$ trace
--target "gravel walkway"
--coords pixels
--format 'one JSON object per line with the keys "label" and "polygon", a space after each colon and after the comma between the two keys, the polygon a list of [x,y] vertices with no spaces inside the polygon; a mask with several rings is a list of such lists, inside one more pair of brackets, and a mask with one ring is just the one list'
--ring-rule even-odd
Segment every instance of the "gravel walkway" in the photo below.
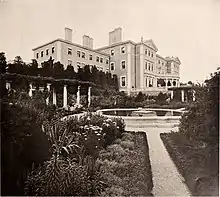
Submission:
{"label": "gravel walkway", "polygon": [[148,128],[144,130],[146,132],[148,140],[149,147],[149,151],[153,176],[153,181],[154,185],[153,190],[153,194],[156,196],[191,196],[191,195],[186,185],[185,185],[183,177],[181,176],[177,170],[175,165],[169,156],[165,148],[161,139],[160,138],[160,133],[169,132],[170,128]]}

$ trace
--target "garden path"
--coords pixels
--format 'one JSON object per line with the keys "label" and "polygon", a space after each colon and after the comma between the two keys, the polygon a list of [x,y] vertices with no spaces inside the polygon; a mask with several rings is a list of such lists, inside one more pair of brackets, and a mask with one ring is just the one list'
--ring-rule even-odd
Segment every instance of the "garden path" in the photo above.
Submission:
{"label": "garden path", "polygon": [[153,185],[154,183],[153,192],[154,196],[191,196],[191,195],[187,187],[184,182],[184,178],[180,175],[175,165],[169,155],[161,139],[160,138],[160,133],[163,133],[168,132],[172,129],[168,128],[148,128],[143,130],[147,133],[147,135],[151,165],[153,177]]}

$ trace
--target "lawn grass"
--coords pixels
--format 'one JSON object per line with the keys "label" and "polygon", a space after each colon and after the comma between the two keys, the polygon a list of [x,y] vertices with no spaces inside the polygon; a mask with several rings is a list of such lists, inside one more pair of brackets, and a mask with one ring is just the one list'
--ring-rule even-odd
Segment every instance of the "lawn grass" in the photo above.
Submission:
{"label": "lawn grass", "polygon": [[116,143],[110,146],[104,151],[100,155],[100,161],[102,164],[102,170],[104,173],[105,181],[108,185],[108,188],[100,195],[105,196],[152,196],[152,191],[153,185],[151,168],[149,156],[149,152],[146,135],[144,132],[140,132],[136,133],[134,132],[123,135],[122,139],[116,141]]}
{"label": "lawn grass", "polygon": [[187,140],[185,136],[184,136],[179,133],[164,133],[159,135],[160,136],[170,156],[174,162],[178,170],[185,180],[186,185],[187,185],[193,196],[218,196],[219,192],[218,193],[219,187],[218,176],[219,172],[218,168],[219,164],[218,159],[218,152],[217,147],[211,148],[200,143],[195,141],[191,141]]}

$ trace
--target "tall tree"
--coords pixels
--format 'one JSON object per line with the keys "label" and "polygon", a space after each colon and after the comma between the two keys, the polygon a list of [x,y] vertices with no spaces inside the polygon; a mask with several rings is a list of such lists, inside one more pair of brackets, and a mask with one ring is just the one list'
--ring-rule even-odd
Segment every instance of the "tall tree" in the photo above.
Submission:
{"label": "tall tree", "polygon": [[16,56],[13,62],[14,63],[8,64],[8,72],[12,73],[23,74],[27,74],[26,71],[27,71],[25,67],[26,67],[26,66],[23,61],[21,57],[20,56]]}
{"label": "tall tree", "polygon": [[84,71],[84,76],[83,74],[84,79],[82,80],[87,81],[91,81],[91,75],[90,66],[89,65],[85,65],[84,69],[83,67]]}
{"label": "tall tree", "polygon": [[32,62],[29,67],[29,71],[28,74],[32,76],[37,76],[39,73],[38,65],[37,60],[33,59],[32,58]]}
{"label": "tall tree", "polygon": [[64,69],[63,65],[59,62],[55,62],[57,63],[54,63],[53,68],[53,77],[58,78],[62,78],[64,75]]}
{"label": "tall tree", "polygon": [[47,77],[52,77],[53,75],[53,61],[54,61],[51,56],[49,60],[42,63],[41,75]]}
{"label": "tall tree", "polygon": [[98,70],[96,66],[93,66],[91,70],[92,72],[92,74],[91,81],[95,83],[98,83],[98,79],[99,81],[98,76]]}
{"label": "tall tree", "polygon": [[75,79],[76,77],[76,72],[74,71],[74,67],[72,65],[68,65],[66,69],[65,71],[64,69],[64,77],[68,79]]}
{"label": "tall tree", "polygon": [[82,81],[84,78],[83,76],[84,72],[83,68],[80,68],[79,66],[78,70],[77,75],[76,75],[78,80]]}
{"label": "tall tree", "polygon": [[[7,63],[6,60],[5,53],[1,52],[0,55],[0,74],[2,74],[6,72]],[[0,98],[3,98],[6,94],[7,96],[6,85],[5,79],[4,81],[1,77],[0,84]]]}
{"label": "tall tree", "polygon": [[7,64],[5,54],[6,53],[2,52],[0,54],[0,74],[3,73],[7,72],[6,71],[6,68]]}

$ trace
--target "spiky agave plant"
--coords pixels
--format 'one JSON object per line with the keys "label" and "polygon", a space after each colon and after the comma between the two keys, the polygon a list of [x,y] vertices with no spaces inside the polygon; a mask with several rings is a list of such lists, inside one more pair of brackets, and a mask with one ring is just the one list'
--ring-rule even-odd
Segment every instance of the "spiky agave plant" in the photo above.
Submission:
{"label": "spiky agave plant", "polygon": [[[43,132],[47,135],[52,147],[50,149],[52,155],[50,160],[44,163],[44,165],[33,171],[28,178],[26,183],[25,192],[26,195],[62,195],[63,191],[61,188],[69,187],[68,183],[70,182],[64,180],[67,178],[66,173],[68,170],[68,163],[70,159],[73,163],[75,157],[75,160],[79,160],[77,153],[80,153],[80,147],[75,140],[74,137],[66,127],[65,122],[57,120],[43,125],[42,128]],[[64,186],[63,183],[68,184]]]}

